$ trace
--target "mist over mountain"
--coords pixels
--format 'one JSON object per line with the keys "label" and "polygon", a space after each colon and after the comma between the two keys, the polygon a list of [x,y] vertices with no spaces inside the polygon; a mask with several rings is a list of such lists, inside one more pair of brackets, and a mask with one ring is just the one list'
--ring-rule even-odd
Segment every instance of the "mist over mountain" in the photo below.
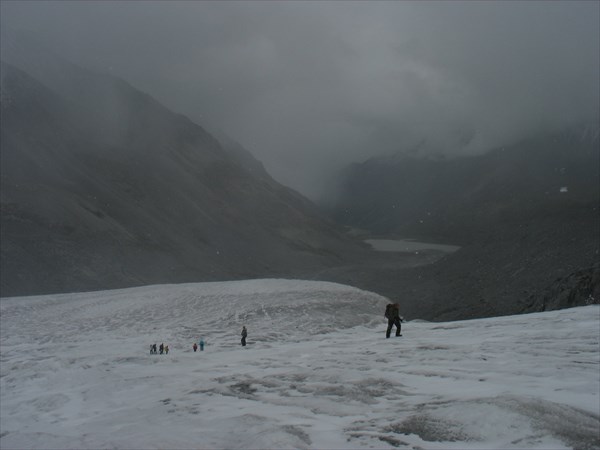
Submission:
{"label": "mist over mountain", "polygon": [[527,138],[588,121],[598,124],[600,109],[600,3],[592,1],[562,0],[546,2],[446,2],[442,1],[352,2],[274,2],[270,1],[230,2],[116,2],[8,1],[0,3],[0,24],[3,31],[20,30],[35,34],[47,47],[83,67],[121,77],[173,110],[181,113],[212,132],[219,127],[253,153],[276,180],[315,201],[330,195],[332,174],[344,165],[415,146],[425,140],[431,151],[450,156],[480,154]]}
{"label": "mist over mountain", "polygon": [[118,78],[85,70],[50,53],[32,42],[3,39],[2,87],[1,102],[2,295],[17,295],[117,287],[152,283],[251,277],[261,274],[288,274],[329,264],[363,247],[340,233],[339,228],[319,215],[315,207],[299,194],[275,182],[252,156],[237,145],[223,145],[198,125],[160,105],[157,101]]}
{"label": "mist over mountain", "polygon": [[566,215],[579,207],[595,212],[600,193],[598,161],[600,153],[599,124],[593,124],[549,134],[537,135],[478,156],[451,158],[410,155],[403,151],[392,156],[371,158],[360,164],[354,164],[346,169],[342,188],[334,212],[336,219],[353,226],[368,229],[375,233],[393,233],[409,236],[427,235],[463,242],[497,222],[509,220],[524,222],[531,218],[556,213]]}

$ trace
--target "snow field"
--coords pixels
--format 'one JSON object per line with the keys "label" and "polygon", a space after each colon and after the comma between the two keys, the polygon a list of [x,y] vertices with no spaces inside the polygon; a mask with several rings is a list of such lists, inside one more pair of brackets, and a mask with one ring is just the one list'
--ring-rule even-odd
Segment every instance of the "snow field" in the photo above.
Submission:
{"label": "snow field", "polygon": [[[403,324],[403,337],[385,339],[384,297],[333,283],[287,280],[252,280],[235,282],[156,286],[103,292],[6,299],[0,300],[0,448],[383,448],[480,449],[485,448],[600,449],[600,307],[596,305],[553,312],[446,323],[410,322]],[[171,347],[169,355],[149,355],[149,344],[163,342]],[[193,353],[191,345],[201,336],[206,342],[205,352]],[[248,326],[248,347],[239,346],[241,325]]]}

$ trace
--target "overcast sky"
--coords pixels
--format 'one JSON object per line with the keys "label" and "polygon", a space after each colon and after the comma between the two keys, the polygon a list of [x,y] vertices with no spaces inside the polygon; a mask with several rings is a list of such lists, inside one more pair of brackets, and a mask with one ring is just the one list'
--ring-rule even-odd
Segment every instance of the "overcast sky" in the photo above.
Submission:
{"label": "overcast sky", "polygon": [[251,151],[278,180],[316,199],[334,168],[378,154],[410,149],[424,140],[426,150],[454,155],[478,152],[513,141],[533,132],[558,128],[582,121],[598,121],[599,107],[600,1],[463,2],[349,1],[136,2],[132,1],[9,2],[1,1],[1,25],[34,31],[53,49],[78,63],[118,75],[177,111],[208,127],[219,127]]}

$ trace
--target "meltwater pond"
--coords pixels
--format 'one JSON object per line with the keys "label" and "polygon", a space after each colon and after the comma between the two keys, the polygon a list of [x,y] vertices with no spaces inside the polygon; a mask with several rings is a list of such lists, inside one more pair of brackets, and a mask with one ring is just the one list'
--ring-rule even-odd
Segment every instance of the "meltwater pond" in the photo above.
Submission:
{"label": "meltwater pond", "polygon": [[460,248],[459,246],[444,244],[427,243],[410,240],[399,240],[377,239],[369,239],[364,241],[371,245],[376,251],[401,252],[414,252],[428,250],[436,250],[449,253],[454,252]]}

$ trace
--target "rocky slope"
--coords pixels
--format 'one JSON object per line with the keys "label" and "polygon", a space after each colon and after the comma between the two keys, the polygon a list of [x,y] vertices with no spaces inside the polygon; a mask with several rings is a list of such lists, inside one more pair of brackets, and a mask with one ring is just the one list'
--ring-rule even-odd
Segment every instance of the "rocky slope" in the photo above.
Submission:
{"label": "rocky slope", "polygon": [[[599,278],[600,222],[599,207],[600,190],[598,134],[582,129],[536,137],[483,155],[449,160],[428,160],[399,157],[375,158],[348,169],[342,196],[333,213],[338,220],[348,225],[365,229],[376,235],[409,237],[462,245],[461,250],[426,267],[397,270],[386,275],[397,280],[392,284],[374,275],[369,283],[388,285],[388,290],[379,292],[401,301],[410,313],[428,312],[429,317],[442,320],[459,317],[476,317],[552,309],[598,302]],[[581,272],[590,276],[580,277]]]}
{"label": "rocky slope", "polygon": [[32,43],[3,39],[2,63],[1,104],[1,296],[102,289],[156,283],[246,278],[258,276],[288,276],[343,261],[348,255],[365,250],[361,244],[344,236],[334,223],[323,218],[306,198],[274,181],[251,156],[239,147],[225,147],[200,126],[173,112],[118,78],[85,70],[55,56]]}

